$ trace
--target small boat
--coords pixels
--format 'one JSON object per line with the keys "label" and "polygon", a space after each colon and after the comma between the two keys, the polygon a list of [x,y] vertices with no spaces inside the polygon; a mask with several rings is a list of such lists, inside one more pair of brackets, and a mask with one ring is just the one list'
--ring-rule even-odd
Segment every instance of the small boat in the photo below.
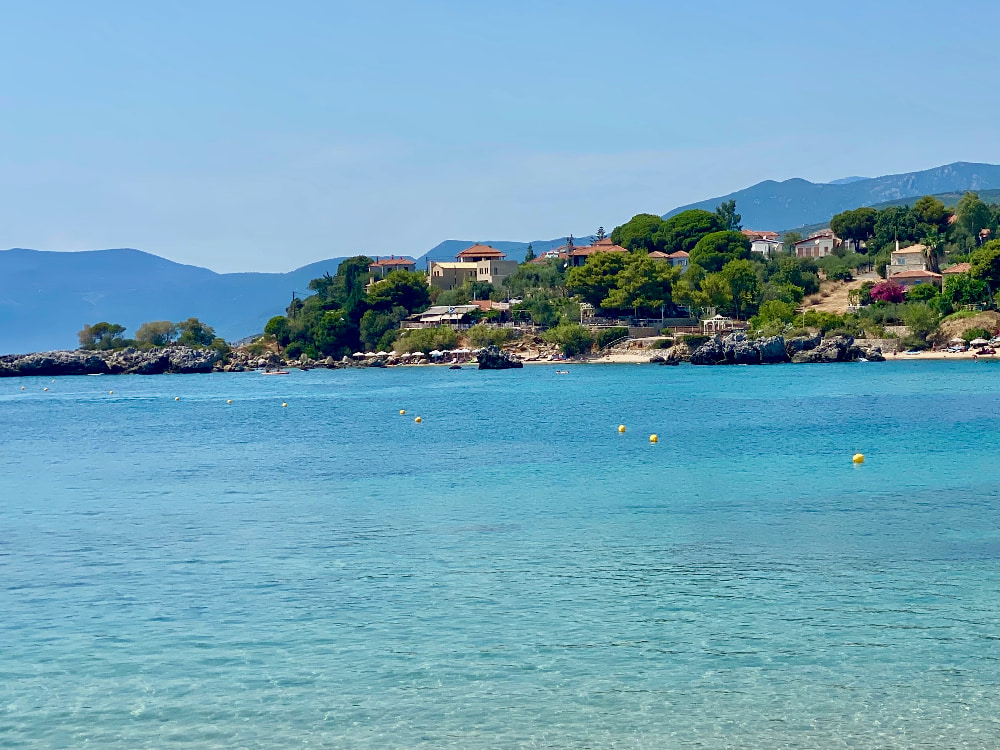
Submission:
{"label": "small boat", "polygon": [[262,373],[264,375],[287,375],[291,373],[288,371],[283,370],[267,371],[267,370]]}
{"label": "small boat", "polygon": [[463,368],[459,365],[455,364],[456,365],[452,365],[448,368],[451,370],[460,370]]}
{"label": "small boat", "polygon": [[557,369],[556,374],[569,374],[569,371],[563,370],[558,370]]}

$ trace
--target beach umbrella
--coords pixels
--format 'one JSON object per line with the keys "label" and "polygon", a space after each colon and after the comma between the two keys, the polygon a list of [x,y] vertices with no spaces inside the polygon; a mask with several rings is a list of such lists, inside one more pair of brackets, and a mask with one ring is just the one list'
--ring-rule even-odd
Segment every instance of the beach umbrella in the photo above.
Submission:
{"label": "beach umbrella", "polygon": [[366,353],[362,352],[354,352],[353,357],[357,358],[364,357]]}
{"label": "beach umbrella", "polygon": [[373,352],[366,352],[364,355],[365,357],[370,358],[374,357],[377,355]]}
{"label": "beach umbrella", "polygon": [[418,357],[423,357],[424,353],[417,351],[413,352],[412,352],[411,356]]}
{"label": "beach umbrella", "polygon": [[976,338],[969,343],[973,346],[984,346],[989,343],[986,339],[980,338]]}
{"label": "beach umbrella", "polygon": [[380,351],[375,355],[381,357],[388,356],[389,353],[385,351]]}
{"label": "beach umbrella", "polygon": [[439,350],[435,349],[430,352],[430,356],[435,357],[441,356],[442,352]]}
{"label": "beach umbrella", "polygon": [[966,342],[960,337],[955,337],[950,340],[950,343],[957,344],[963,344]]}

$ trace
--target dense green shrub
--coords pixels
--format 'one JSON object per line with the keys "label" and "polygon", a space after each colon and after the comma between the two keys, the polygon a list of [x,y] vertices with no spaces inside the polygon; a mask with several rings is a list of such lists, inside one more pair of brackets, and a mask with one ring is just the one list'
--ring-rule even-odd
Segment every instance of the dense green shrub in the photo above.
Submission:
{"label": "dense green shrub", "polygon": [[469,329],[467,335],[470,343],[475,347],[482,347],[493,345],[500,347],[512,338],[512,332],[510,329],[490,327],[482,324],[478,324]]}
{"label": "dense green shrub", "polygon": [[571,356],[589,351],[593,343],[593,338],[587,328],[575,323],[561,323],[542,335],[545,341],[559,345],[564,355]]}
{"label": "dense green shrub", "polygon": [[627,327],[620,326],[617,327],[601,329],[596,336],[596,342],[598,349],[602,349],[610,344],[629,336],[629,331]]}
{"label": "dense green shrub", "polygon": [[979,327],[966,329],[961,336],[967,343],[975,339],[980,338],[988,340],[992,338],[993,332],[985,328]]}
{"label": "dense green shrub", "polygon": [[394,350],[400,353],[414,352],[419,351],[426,354],[433,350],[444,350],[456,348],[458,337],[455,329],[448,326],[430,328],[410,329],[403,332],[396,340]]}

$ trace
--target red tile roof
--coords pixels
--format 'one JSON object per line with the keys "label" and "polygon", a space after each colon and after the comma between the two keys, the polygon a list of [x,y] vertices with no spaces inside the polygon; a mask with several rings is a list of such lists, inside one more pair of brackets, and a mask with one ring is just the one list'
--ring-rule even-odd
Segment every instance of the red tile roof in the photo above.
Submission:
{"label": "red tile roof", "polygon": [[892,274],[889,276],[889,280],[912,278],[941,278],[941,274],[936,273],[924,270],[915,269]]}
{"label": "red tile roof", "polygon": [[685,251],[681,250],[682,251],[676,251],[672,253],[667,256],[669,258],[689,258],[691,254]]}
{"label": "red tile roof", "polygon": [[394,266],[415,265],[415,261],[404,258],[396,258],[393,256],[387,259],[383,258],[372,263],[370,267],[387,267]]}
{"label": "red tile roof", "polygon": [[627,249],[621,246],[613,244],[609,241],[606,243],[595,243],[594,245],[575,247],[569,251],[568,255],[577,257],[584,256],[588,256],[598,252],[613,252],[628,253]]}
{"label": "red tile roof", "polygon": [[959,263],[942,270],[942,274],[953,274],[968,273],[971,269],[971,264],[967,263]]}
{"label": "red tile roof", "polygon": [[457,254],[457,258],[477,257],[486,258],[503,258],[507,256],[500,251],[490,246],[478,243]]}

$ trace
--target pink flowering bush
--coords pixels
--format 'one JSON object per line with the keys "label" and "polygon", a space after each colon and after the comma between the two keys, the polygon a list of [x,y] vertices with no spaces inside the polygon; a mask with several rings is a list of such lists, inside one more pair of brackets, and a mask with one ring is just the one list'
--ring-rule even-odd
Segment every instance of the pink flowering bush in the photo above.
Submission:
{"label": "pink flowering bush", "polygon": [[885,281],[875,284],[870,291],[870,296],[873,301],[889,303],[902,303],[905,298],[905,290],[903,286],[892,281]]}

